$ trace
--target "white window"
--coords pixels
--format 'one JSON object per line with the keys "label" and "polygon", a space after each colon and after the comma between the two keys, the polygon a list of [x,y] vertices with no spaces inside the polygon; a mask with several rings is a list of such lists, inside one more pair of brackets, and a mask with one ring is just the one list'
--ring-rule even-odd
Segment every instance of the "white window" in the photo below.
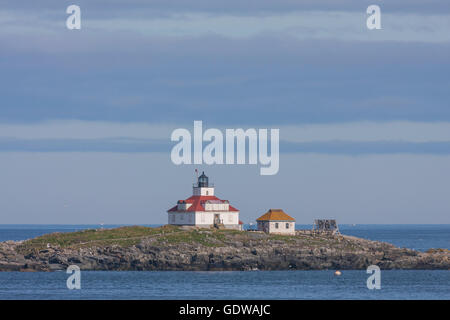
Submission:
{"label": "white window", "polygon": [[286,223],[286,229],[289,229],[290,228],[290,224],[288,223]]}
{"label": "white window", "polygon": [[278,229],[279,228],[279,224],[277,223],[275,223],[275,228]]}

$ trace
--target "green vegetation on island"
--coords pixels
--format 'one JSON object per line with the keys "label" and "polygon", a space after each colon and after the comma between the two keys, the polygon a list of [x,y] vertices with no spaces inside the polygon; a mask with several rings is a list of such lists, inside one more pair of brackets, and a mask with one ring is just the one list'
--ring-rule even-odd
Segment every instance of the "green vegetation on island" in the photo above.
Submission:
{"label": "green vegetation on island", "polygon": [[388,243],[368,240],[345,235],[318,233],[309,230],[297,231],[295,235],[279,235],[260,232],[231,230],[227,229],[202,229],[167,225],[155,228],[139,226],[129,226],[111,229],[93,229],[74,232],[46,234],[30,240],[0,242],[0,271],[45,271],[64,270],[69,266],[75,264],[83,270],[176,270],[180,271],[237,270],[283,270],[364,269],[371,265],[377,265],[383,269],[450,269],[450,251],[441,249],[435,249],[424,252],[396,247]]}
{"label": "green vegetation on island", "polygon": [[166,225],[154,228],[141,226],[128,226],[111,229],[89,229],[73,232],[60,232],[48,234],[24,241],[16,248],[20,253],[27,254],[47,249],[49,247],[56,247],[62,249],[71,249],[88,248],[110,246],[130,247],[138,244],[145,239],[154,239],[154,245],[176,244],[181,243],[196,244],[209,247],[219,247],[232,245],[236,241],[244,243],[251,241],[279,241],[287,243],[301,240],[305,241],[304,245],[323,245],[327,242],[335,242],[336,239],[318,235],[314,236],[308,235],[293,236],[285,235],[268,234],[226,229],[216,229],[184,228],[172,225]]}

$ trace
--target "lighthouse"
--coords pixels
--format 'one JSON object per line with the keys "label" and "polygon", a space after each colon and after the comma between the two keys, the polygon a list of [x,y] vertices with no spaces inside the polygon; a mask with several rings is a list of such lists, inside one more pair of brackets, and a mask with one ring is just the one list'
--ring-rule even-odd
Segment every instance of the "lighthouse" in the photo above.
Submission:
{"label": "lighthouse", "polygon": [[215,196],[215,190],[214,185],[209,182],[209,178],[203,173],[197,178],[197,182],[193,186],[193,191],[192,196],[184,200],[178,200],[175,206],[168,210],[168,224],[183,226],[191,226],[207,228],[215,227],[220,228],[235,229],[242,230],[242,223],[239,219],[239,210],[230,205],[229,200],[222,200]]}

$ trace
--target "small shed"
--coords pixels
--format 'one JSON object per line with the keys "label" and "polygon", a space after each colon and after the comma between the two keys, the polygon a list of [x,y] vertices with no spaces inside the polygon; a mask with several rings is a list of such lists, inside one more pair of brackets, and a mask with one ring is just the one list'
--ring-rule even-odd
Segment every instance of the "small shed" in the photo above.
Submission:
{"label": "small shed", "polygon": [[257,227],[259,231],[263,231],[267,233],[279,234],[290,235],[295,235],[295,219],[288,215],[281,209],[270,209],[269,211],[257,219]]}

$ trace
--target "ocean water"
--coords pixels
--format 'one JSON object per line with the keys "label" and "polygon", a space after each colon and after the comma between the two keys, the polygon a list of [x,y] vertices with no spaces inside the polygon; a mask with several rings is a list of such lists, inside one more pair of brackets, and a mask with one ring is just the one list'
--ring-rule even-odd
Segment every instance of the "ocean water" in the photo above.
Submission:
{"label": "ocean water", "polygon": [[[381,270],[381,290],[369,290],[366,285],[369,275],[363,270],[342,271],[342,276],[334,276],[333,270],[327,271],[255,271],[237,272],[114,272],[82,271],[81,276],[81,290],[67,290],[66,281],[69,275],[64,272],[38,273],[0,272],[0,299],[446,299],[450,299],[450,270]],[[422,251],[432,248],[443,248],[450,249],[450,225],[341,225],[340,229],[342,233],[369,239],[389,242],[401,247],[407,247]],[[29,239],[50,232],[67,232],[89,228],[101,228],[97,225],[0,225],[0,241]],[[116,225],[105,225],[105,229]],[[311,228],[311,226],[298,226],[302,228]]]}
{"label": "ocean water", "polygon": [[81,290],[68,290],[65,285],[68,276],[65,272],[39,273],[0,272],[0,299],[419,299],[450,299],[450,271],[403,271],[381,271],[381,290],[369,290],[366,285],[368,275],[363,271],[345,271],[338,277],[331,271],[285,271],[207,272],[81,272]]}

